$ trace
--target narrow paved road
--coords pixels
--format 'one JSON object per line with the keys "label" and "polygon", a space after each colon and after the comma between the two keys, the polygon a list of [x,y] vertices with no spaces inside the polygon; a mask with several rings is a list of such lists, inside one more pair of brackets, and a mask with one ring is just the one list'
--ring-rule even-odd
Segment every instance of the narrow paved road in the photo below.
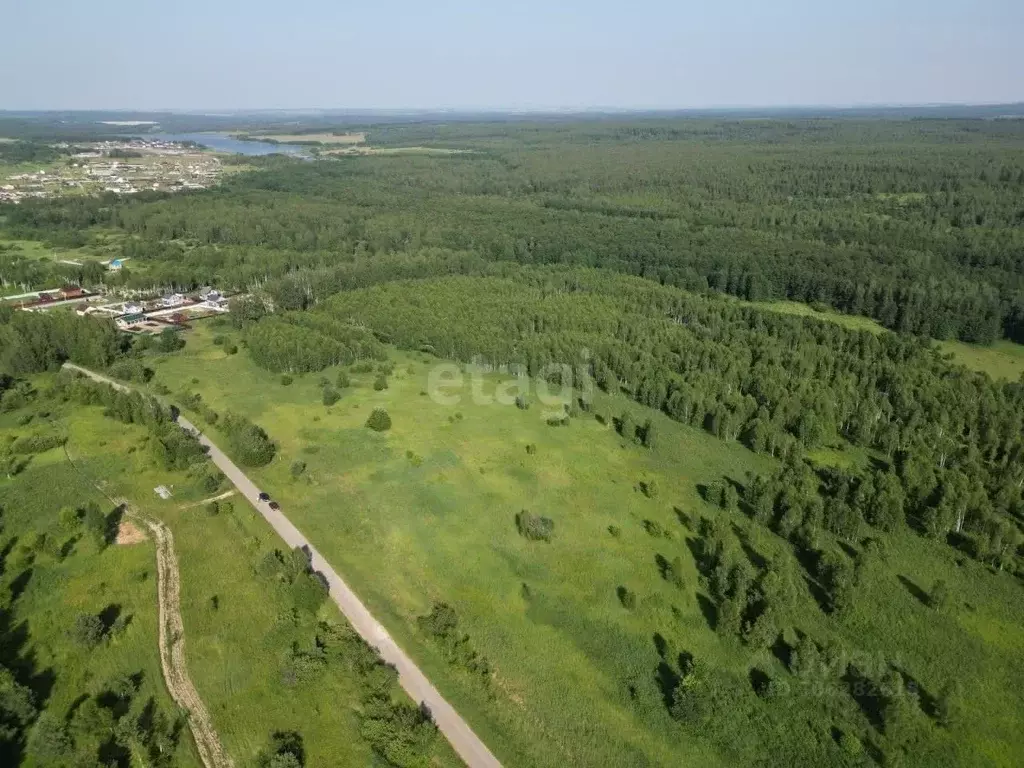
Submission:
{"label": "narrow paved road", "polygon": [[[311,556],[311,566],[326,577],[331,597],[362,638],[371,646],[377,648],[382,659],[397,669],[401,686],[413,700],[426,705],[439,729],[470,768],[500,768],[500,763],[409,657],[374,618],[354,593],[321,555],[280,510],[271,510],[268,503],[259,501],[260,490],[224,453],[184,417],[179,415],[178,425],[198,436],[199,441],[208,448],[210,458],[231,481],[239,491],[268,522],[289,547],[306,547]],[[123,391],[128,391],[130,387],[68,362],[65,366]]]}

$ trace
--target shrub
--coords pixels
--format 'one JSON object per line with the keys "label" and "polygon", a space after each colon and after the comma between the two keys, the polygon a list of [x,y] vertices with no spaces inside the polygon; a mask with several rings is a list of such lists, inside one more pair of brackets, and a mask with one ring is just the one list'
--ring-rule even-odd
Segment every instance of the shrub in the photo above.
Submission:
{"label": "shrub", "polygon": [[537,451],[536,445],[531,443],[526,446],[526,451],[528,455],[535,455]]}
{"label": "shrub", "polygon": [[351,381],[349,375],[344,371],[340,371],[337,376],[336,381],[336,386],[341,389],[351,386]]}
{"label": "shrub", "polygon": [[521,394],[516,397],[515,402],[516,407],[522,410],[528,410],[529,404],[525,396]]}
{"label": "shrub", "polygon": [[176,351],[184,347],[185,342],[174,328],[165,328],[158,336],[157,347],[160,352],[168,353]]}
{"label": "shrub", "polygon": [[80,523],[81,517],[79,510],[70,506],[64,506],[59,511],[59,524],[62,530],[67,531],[72,531],[76,529]]}
{"label": "shrub", "polygon": [[642,444],[648,449],[653,450],[657,444],[657,432],[656,427],[652,420],[648,419],[645,423],[642,430]]}
{"label": "shrub", "polygon": [[234,355],[238,353],[239,349],[236,344],[231,344],[225,347],[225,352],[229,355]]}
{"label": "shrub", "polygon": [[323,389],[322,397],[322,401],[325,406],[331,406],[337,402],[340,398],[340,394],[337,390],[330,386],[328,386]]}
{"label": "shrub", "polygon": [[671,538],[671,533],[659,523],[657,521],[649,520],[644,520],[643,525],[646,532],[651,536],[657,538]]}
{"label": "shrub", "polygon": [[243,416],[229,412],[224,417],[222,421],[222,427],[228,438],[229,445],[239,461],[246,466],[255,467],[264,466],[272,460],[276,452],[276,447],[264,430]]}
{"label": "shrub", "polygon": [[98,616],[91,614],[81,614],[76,619],[75,623],[70,632],[71,638],[77,645],[90,650],[96,647],[103,640],[105,629],[102,621]]}
{"label": "shrub", "polygon": [[651,478],[640,482],[639,484],[641,492],[648,498],[653,499],[658,496],[658,486],[655,479]]}
{"label": "shrub", "polygon": [[614,525],[609,525],[607,531],[608,529],[609,534],[618,539],[621,535],[621,530],[618,526]]}
{"label": "shrub", "polygon": [[386,374],[381,373],[376,376],[373,385],[373,389],[376,391],[382,391],[388,388],[388,382]]}
{"label": "shrub", "polygon": [[531,541],[550,541],[554,530],[554,522],[550,518],[533,515],[525,509],[515,515],[516,527],[520,535]]}
{"label": "shrub", "polygon": [[618,421],[618,431],[623,438],[629,441],[635,440],[636,432],[636,426],[632,416],[628,413],[623,413],[623,414]]}
{"label": "shrub", "polygon": [[459,630],[457,613],[451,606],[445,603],[435,603],[430,614],[418,617],[417,622],[421,630],[441,645],[449,662],[460,666],[479,677],[485,686],[490,685],[491,675],[490,662],[473,648],[469,636]]}
{"label": "shrub", "polygon": [[293,377],[287,374],[283,374],[280,379],[280,383],[285,386],[291,385],[293,382]]}
{"label": "shrub", "polygon": [[64,435],[56,433],[39,434],[24,436],[17,439],[11,446],[11,451],[16,454],[38,454],[60,446],[65,444],[68,438]]}
{"label": "shrub", "polygon": [[124,380],[145,383],[150,381],[154,374],[153,370],[145,366],[137,360],[127,359],[122,359],[112,364],[108,370],[110,374],[116,378]]}
{"label": "shrub", "polygon": [[307,466],[306,462],[301,460],[297,460],[292,463],[290,468],[290,472],[293,478],[297,478],[302,475],[305,471]]}
{"label": "shrub", "polygon": [[373,410],[366,423],[366,427],[374,430],[378,432],[388,431],[392,425],[391,419],[388,413],[385,409],[378,407]]}
{"label": "shrub", "polygon": [[223,474],[216,470],[215,470],[204,473],[200,481],[200,487],[207,493],[213,493],[219,488],[224,478]]}
{"label": "shrub", "polygon": [[929,606],[937,610],[941,610],[947,607],[950,603],[950,594],[948,585],[945,581],[940,579],[935,582],[928,596],[927,601]]}

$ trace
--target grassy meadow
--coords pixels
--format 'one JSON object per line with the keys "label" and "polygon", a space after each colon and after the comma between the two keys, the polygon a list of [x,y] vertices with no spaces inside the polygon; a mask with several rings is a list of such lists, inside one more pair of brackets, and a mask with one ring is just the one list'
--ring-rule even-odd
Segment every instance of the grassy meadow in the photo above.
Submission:
{"label": "grassy meadow", "polygon": [[[467,382],[461,403],[441,406],[424,394],[435,358],[396,352],[388,390],[374,391],[372,373],[350,373],[353,384],[331,408],[321,403],[321,381],[335,381],[337,369],[295,377],[291,384],[251,363],[244,351],[229,356],[211,339],[226,327],[198,326],[180,353],[152,358],[157,380],[174,391],[197,391],[213,410],[242,412],[264,427],[280,445],[276,458],[252,474],[332,563],[507,765],[727,765],[736,761],[726,748],[687,738],[666,712],[655,677],[664,643],[745,677],[754,664],[786,678],[785,665],[772,653],[755,655],[714,633],[704,610],[693,549],[700,518],[725,515],[753,562],[793,557],[785,541],[739,514],[722,512],[701,500],[697,485],[770,468],[770,460],[681,425],[631,402],[598,393],[594,410],[608,418],[628,410],[638,422],[651,417],[660,431],[657,451],[625,444],[611,427],[584,413],[565,427],[547,426],[538,403],[526,411],[510,406],[473,404]],[[985,755],[985,764],[1012,765],[1024,742],[1011,720],[1023,714],[1012,693],[1024,680],[1020,642],[1009,629],[1021,622],[1020,603],[1012,578],[955,557],[955,551],[908,533],[893,538],[876,585],[855,613],[840,623],[826,617],[806,593],[799,631],[837,640],[878,665],[908,658],[909,672],[931,696],[956,677],[972,702],[968,741],[959,743],[936,728],[938,742],[961,755]],[[496,681],[490,693],[472,676],[450,663],[415,621],[440,600],[453,605],[474,648],[494,664]],[[868,713],[842,690],[836,705],[841,726],[869,744],[879,737]],[[937,616],[918,599],[938,577],[947,579],[962,608],[955,617]],[[529,542],[517,534],[513,517],[522,509],[554,519],[552,542]],[[658,560],[682,557],[685,571],[681,591],[660,577]],[[835,446],[811,457],[821,463],[867,462],[870,457]],[[376,406],[387,407],[394,425],[381,435],[362,426]],[[617,594],[623,586],[638,597],[634,609],[625,609]],[[654,499],[640,492],[639,483],[654,478],[660,488]],[[484,378],[483,392],[491,392],[499,377]]]}
{"label": "grassy meadow", "polygon": [[[57,448],[33,456],[30,465],[13,479],[0,479],[0,499],[3,551],[0,583],[12,600],[9,612],[0,611],[0,629],[5,665],[31,676],[37,705],[59,719],[69,718],[89,698],[100,697],[106,684],[121,676],[135,675],[140,687],[133,701],[142,704],[151,699],[159,712],[173,719],[178,710],[163,685],[158,646],[158,616],[154,554],[150,545],[108,546],[101,553],[89,539],[78,539],[66,557],[58,558],[46,550],[24,550],[40,533],[66,542],[59,529],[58,509],[96,501],[107,512],[112,505],[68,462],[63,449]],[[124,631],[90,651],[71,642],[68,635],[79,614],[102,614],[130,619]],[[65,422],[65,413],[52,413],[53,426],[70,428],[72,439],[83,434],[94,440],[114,425],[98,415]],[[37,415],[29,425],[18,424],[25,411],[0,415],[0,440],[34,431],[44,419]],[[180,736],[174,756],[175,764],[187,768],[202,766],[187,730]],[[30,757],[23,764],[30,768],[36,764]]]}
{"label": "grassy meadow", "polygon": [[[105,419],[101,408],[64,406],[50,417],[68,436],[67,448],[81,471],[74,471],[61,448],[35,457],[29,468],[12,480],[0,481],[0,506],[4,506],[8,531],[42,523],[41,514],[55,518],[60,504],[81,504],[83,498],[103,499],[91,486],[97,482],[108,497],[125,498],[138,509],[167,523],[174,534],[182,581],[181,598],[189,672],[212,717],[220,738],[238,766],[248,766],[276,730],[300,732],[310,764],[363,768],[378,759],[360,734],[356,711],[360,699],[356,683],[339,670],[329,669],[315,680],[289,687],[282,682],[282,670],[292,643],[304,643],[310,630],[309,621],[297,621],[287,588],[255,573],[258,563],[281,544],[271,529],[240,496],[223,499],[220,513],[212,516],[202,501],[212,495],[183,472],[156,468],[145,445],[149,438],[144,428]],[[164,689],[159,665],[154,551],[150,542],[129,546],[111,546],[98,555],[89,552],[67,559],[68,569],[55,584],[66,584],[66,592],[54,591],[54,577],[36,585],[34,577],[18,605],[32,615],[32,637],[41,663],[56,665],[58,684],[50,706],[62,714],[93,677],[101,681],[116,672],[143,669],[145,684],[171,712],[176,711]],[[118,603],[134,617],[125,635],[113,645],[94,651],[87,668],[69,649],[61,634],[75,615],[67,606],[99,611],[106,603]],[[176,764],[188,768],[200,765],[187,731]],[[440,766],[459,764],[441,737],[437,738],[433,764]],[[320,609],[319,618],[336,623],[344,620],[329,602]],[[163,501],[152,490],[160,483],[171,488],[174,496]],[[53,622],[51,627],[35,630],[41,616]],[[18,431],[25,434],[35,428],[38,417]],[[57,497],[42,490],[56,486],[61,491]],[[211,494],[217,496],[231,489],[227,484]],[[11,424],[20,413],[3,417]],[[37,498],[35,508],[24,502]]]}

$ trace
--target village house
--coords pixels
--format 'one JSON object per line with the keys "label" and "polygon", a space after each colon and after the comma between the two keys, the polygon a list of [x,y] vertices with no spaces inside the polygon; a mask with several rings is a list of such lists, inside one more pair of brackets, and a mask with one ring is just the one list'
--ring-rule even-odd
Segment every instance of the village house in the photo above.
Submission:
{"label": "village house", "polygon": [[185,297],[178,293],[162,296],[161,302],[166,307],[173,307],[180,306],[185,303]]}

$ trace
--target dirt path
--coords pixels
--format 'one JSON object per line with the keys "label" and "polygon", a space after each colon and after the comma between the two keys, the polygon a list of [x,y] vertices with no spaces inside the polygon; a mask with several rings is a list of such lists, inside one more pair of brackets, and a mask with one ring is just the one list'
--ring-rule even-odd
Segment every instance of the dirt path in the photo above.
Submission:
{"label": "dirt path", "polygon": [[162,522],[144,518],[129,509],[126,513],[150,529],[156,544],[160,624],[159,639],[161,662],[164,679],[173,699],[188,713],[188,722],[205,768],[233,768],[233,762],[224,750],[208,712],[188,673],[185,655],[185,634],[180,608],[180,575],[171,532]]}
{"label": "dirt path", "polygon": [[214,502],[229,498],[235,495],[236,491],[233,489],[219,495],[206,499],[188,504],[184,504],[179,507],[179,509],[184,510],[202,506]]}
{"label": "dirt path", "polygon": [[188,723],[201,759],[205,768],[234,768],[233,762],[222,746],[209,714],[188,673],[185,655],[185,634],[180,608],[180,574],[171,532],[163,523],[143,516],[123,499],[112,498],[75,464],[65,444],[64,449],[69,463],[109,501],[123,508],[125,519],[150,530],[156,545],[159,628],[159,648],[162,671],[166,686],[172,698],[187,714]]}

